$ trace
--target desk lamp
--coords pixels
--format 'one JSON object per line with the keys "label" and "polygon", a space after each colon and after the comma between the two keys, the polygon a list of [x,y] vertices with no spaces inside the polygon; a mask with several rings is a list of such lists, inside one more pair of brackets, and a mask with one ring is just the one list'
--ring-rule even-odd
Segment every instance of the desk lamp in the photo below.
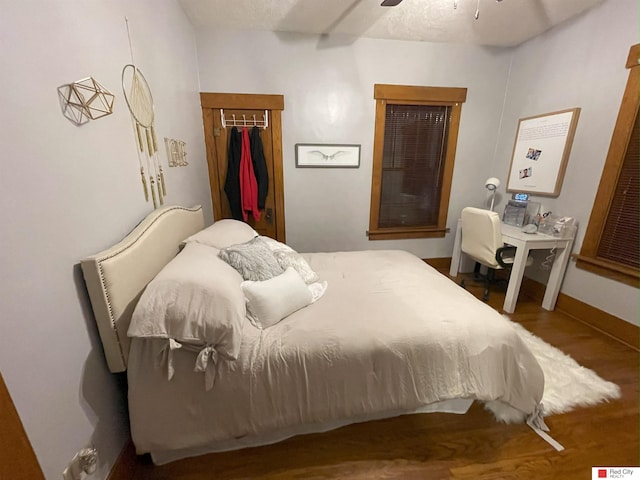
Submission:
{"label": "desk lamp", "polygon": [[490,210],[493,211],[495,196],[496,191],[500,184],[500,180],[498,178],[492,177],[487,179],[485,183],[485,187],[492,193]]}

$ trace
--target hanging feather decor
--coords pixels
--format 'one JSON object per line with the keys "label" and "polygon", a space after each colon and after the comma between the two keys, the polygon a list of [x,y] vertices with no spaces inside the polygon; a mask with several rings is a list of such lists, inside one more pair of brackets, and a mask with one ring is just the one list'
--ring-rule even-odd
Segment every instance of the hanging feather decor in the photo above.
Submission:
{"label": "hanging feather decor", "polygon": [[[164,198],[166,194],[166,187],[163,170],[159,158],[154,123],[154,114],[153,99],[150,88],[143,74],[133,63],[133,53],[131,49],[132,63],[124,66],[122,73],[122,86],[125,99],[131,115],[133,129],[137,142],[137,151],[144,194],[147,202],[151,196],[155,209],[164,204]],[[128,21],[125,17],[130,47],[131,48],[131,41],[129,33]]]}

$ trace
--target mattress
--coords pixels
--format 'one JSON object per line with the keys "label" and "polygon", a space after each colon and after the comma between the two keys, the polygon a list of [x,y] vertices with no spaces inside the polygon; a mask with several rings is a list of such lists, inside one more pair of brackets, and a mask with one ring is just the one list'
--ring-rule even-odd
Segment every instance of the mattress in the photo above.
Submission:
{"label": "mattress", "polygon": [[133,338],[128,369],[130,415],[132,438],[139,454],[151,452],[158,463],[192,454],[264,443],[305,431],[318,431],[351,422],[417,411],[429,405],[445,405],[456,398],[497,403],[521,414],[521,420],[537,411],[545,383],[542,370],[509,321],[416,257],[404,251],[361,251],[305,254],[305,258],[328,287],[322,299],[262,331],[249,324],[244,327],[239,359],[232,361],[217,359],[215,384],[209,392],[204,388],[203,373],[193,371],[196,354],[181,348],[173,353],[174,376],[168,381],[166,368],[160,361],[166,340]]}

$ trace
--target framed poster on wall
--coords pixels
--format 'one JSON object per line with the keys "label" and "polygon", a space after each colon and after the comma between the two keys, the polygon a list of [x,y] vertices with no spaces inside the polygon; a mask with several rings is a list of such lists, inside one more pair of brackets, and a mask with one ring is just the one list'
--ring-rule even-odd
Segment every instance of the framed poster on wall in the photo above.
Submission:
{"label": "framed poster on wall", "polygon": [[360,144],[302,144],[300,143],[295,145],[296,168],[301,168],[305,167],[310,168],[326,167],[341,168],[358,168],[360,161]]}
{"label": "framed poster on wall", "polygon": [[569,109],[525,118],[519,120],[512,156],[507,185],[507,192],[522,192],[540,195],[559,196],[579,115],[580,108]]}

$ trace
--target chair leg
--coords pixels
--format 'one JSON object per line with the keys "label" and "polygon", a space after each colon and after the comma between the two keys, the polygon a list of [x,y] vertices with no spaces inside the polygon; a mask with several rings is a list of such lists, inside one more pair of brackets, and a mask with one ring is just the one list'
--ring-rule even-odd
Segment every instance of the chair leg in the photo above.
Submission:
{"label": "chair leg", "polygon": [[495,280],[495,270],[491,268],[489,268],[487,272],[487,274],[485,278],[485,287],[483,295],[483,301],[488,301],[489,297],[489,292],[490,286]]}
{"label": "chair leg", "polygon": [[474,280],[478,281],[479,280],[483,280],[483,276],[480,273],[481,265],[479,262],[475,262],[474,270],[473,275]]}

